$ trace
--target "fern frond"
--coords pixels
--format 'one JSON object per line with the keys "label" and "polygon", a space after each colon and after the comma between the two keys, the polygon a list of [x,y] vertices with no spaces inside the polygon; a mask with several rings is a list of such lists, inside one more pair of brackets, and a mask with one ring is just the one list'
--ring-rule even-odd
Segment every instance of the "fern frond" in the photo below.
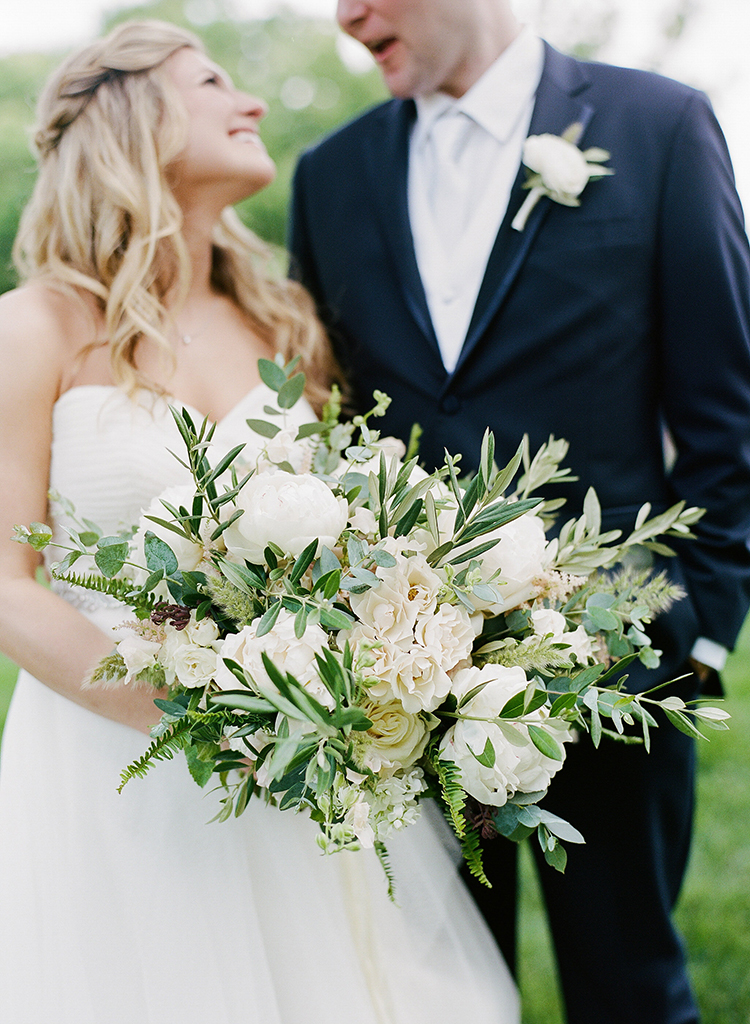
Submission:
{"label": "fern frond", "polygon": [[466,794],[461,784],[461,776],[459,767],[453,762],[437,757],[433,762],[440,784],[442,798],[445,804],[455,832],[458,838],[463,840],[466,832],[466,823],[464,813]]}
{"label": "fern frond", "polygon": [[395,904],[396,903],[395,894],[395,880],[386,846],[382,841],[376,841],[374,845],[374,849],[386,877],[387,883],[387,891],[389,899]]}
{"label": "fern frond", "polygon": [[461,839],[461,849],[467,867],[470,872],[480,883],[488,888],[492,887],[485,873],[483,865],[483,856],[479,833],[476,829],[469,827]]}
{"label": "fern frond", "polygon": [[175,723],[170,732],[166,733],[154,740],[146,752],[138,759],[121,772],[121,780],[117,792],[121,792],[125,785],[134,778],[144,778],[155,761],[171,760],[176,752],[183,749],[188,741],[190,730],[193,724],[187,716]]}

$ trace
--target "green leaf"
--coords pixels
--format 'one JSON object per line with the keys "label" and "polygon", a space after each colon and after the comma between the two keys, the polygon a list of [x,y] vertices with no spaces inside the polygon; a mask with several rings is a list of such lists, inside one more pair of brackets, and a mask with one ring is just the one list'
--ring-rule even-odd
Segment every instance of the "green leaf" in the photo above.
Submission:
{"label": "green leaf", "polygon": [[271,439],[275,437],[280,431],[280,427],[265,420],[255,419],[246,419],[247,426],[256,433],[264,437]]}
{"label": "green leaf", "polygon": [[222,559],[218,563],[218,568],[222,575],[240,591],[250,596],[254,596],[255,591],[262,591],[266,588],[264,579],[252,569]]}
{"label": "green leaf", "polygon": [[95,555],[94,560],[102,575],[108,578],[114,577],[122,568],[129,555],[129,544],[118,537],[101,538],[98,543],[98,549]]}
{"label": "green leaf", "polygon": [[325,424],[316,422],[312,423],[304,424],[299,427],[295,440],[296,441],[302,440],[306,438],[324,433],[327,428]]}
{"label": "green leaf", "polygon": [[275,363],[269,360],[260,358],[258,361],[258,370],[262,381],[273,391],[279,392],[286,382],[287,378],[284,370]]}
{"label": "green leaf", "polygon": [[193,779],[201,788],[205,786],[212,776],[215,762],[213,760],[205,761],[199,758],[197,749],[194,744],[190,744],[185,747],[185,753],[189,771]]}
{"label": "green leaf", "polygon": [[416,523],[423,508],[423,503],[422,499],[417,499],[396,524],[394,535],[396,537],[408,535]]}
{"label": "green leaf", "polygon": [[186,708],[181,704],[171,701],[159,698],[155,698],[153,702],[161,711],[175,718],[183,718],[187,713]]}
{"label": "green leaf", "polygon": [[278,398],[278,403],[281,409],[291,409],[301,397],[303,393],[305,384],[305,375],[302,373],[297,373],[285,382],[283,386],[279,389]]}
{"label": "green leaf", "polygon": [[267,700],[246,691],[223,691],[208,695],[211,706],[216,705],[242,711],[263,714],[276,715],[276,707]]}
{"label": "green leaf", "polygon": [[495,750],[491,741],[488,737],[481,755],[477,755],[470,747],[469,750],[477,761],[484,766],[490,768],[494,767],[496,758]]}
{"label": "green leaf", "polygon": [[297,583],[316,557],[316,552],[319,540],[315,539],[309,543],[296,559],[290,575],[290,579],[292,583]]}
{"label": "green leaf", "polygon": [[548,811],[543,808],[539,808],[542,822],[551,833],[563,841],[578,844],[584,844],[585,840],[582,834],[564,819]]}
{"label": "green leaf", "polygon": [[530,738],[539,751],[545,756],[556,761],[564,761],[564,752],[562,747],[547,731],[540,727],[533,724],[528,724],[527,727]]}
{"label": "green leaf", "polygon": [[171,575],[178,570],[178,562],[171,548],[162,540],[150,531],[146,531],[144,542],[144,548],[147,566],[152,573],[163,569],[166,575]]}
{"label": "green leaf", "polygon": [[282,607],[281,603],[277,601],[268,609],[260,619],[256,631],[256,637],[259,638],[270,632],[277,620]]}
{"label": "green leaf", "polygon": [[545,860],[549,865],[561,873],[564,873],[567,863],[567,853],[564,847],[556,841],[551,848],[548,846],[542,845]]}

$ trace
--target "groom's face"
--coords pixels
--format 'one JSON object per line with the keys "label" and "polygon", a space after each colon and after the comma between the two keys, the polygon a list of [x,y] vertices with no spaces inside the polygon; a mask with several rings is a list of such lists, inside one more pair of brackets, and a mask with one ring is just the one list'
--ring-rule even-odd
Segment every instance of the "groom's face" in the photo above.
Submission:
{"label": "groom's face", "polygon": [[472,50],[475,31],[475,6],[472,0],[338,0],[337,19],[343,30],[366,46],[379,66],[389,91],[396,97],[412,97],[440,90],[456,96],[462,95],[472,84]]}

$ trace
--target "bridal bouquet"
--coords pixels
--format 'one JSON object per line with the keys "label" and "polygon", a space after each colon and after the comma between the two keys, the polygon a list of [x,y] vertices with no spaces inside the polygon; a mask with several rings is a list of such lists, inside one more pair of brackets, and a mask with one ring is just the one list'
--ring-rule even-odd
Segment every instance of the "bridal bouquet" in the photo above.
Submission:
{"label": "bridal bouquet", "polygon": [[[538,805],[580,729],[588,730],[597,746],[603,734],[637,730],[647,747],[657,705],[678,728],[698,736],[697,722],[724,728],[724,711],[622,690],[624,671],[633,660],[659,664],[644,626],[681,594],[661,576],[637,569],[636,551],[669,552],[659,535],[688,536],[701,511],[678,505],[654,517],[644,505],[629,536],[601,531],[598,500],[590,490],[582,517],[568,521],[551,541],[545,531],[561,502],[546,502],[535,493],[570,476],[561,466],[568,445],[553,438],[531,459],[526,442],[502,470],[495,466],[493,436],[485,434],[477,475],[462,483],[454,456],[429,475],[392,439],[382,439],[369,422],[387,408],[388,397],[376,392],[373,412],[342,423],[336,392],[319,422],[289,428],[289,413],[303,392],[304,376],[291,364],[261,360],[259,372],[278,400],[247,428],[260,436],[260,455],[246,461],[241,444],[214,462],[211,426],[195,424],[186,410],[173,410],[192,483],[163,493],[122,536],[104,536],[91,521],[75,522],[67,552],[52,572],[61,581],[111,594],[134,610],[117,630],[115,650],[93,672],[92,684],[152,685],[161,717],[145,755],[123,771],[123,784],[180,750],[197,785],[219,784],[219,819],[241,814],[254,793],[283,809],[304,809],[320,824],[319,844],[325,852],[374,846],[387,868],[385,842],[392,833],[412,823],[426,794],[441,802],[473,872],[483,879],[480,836],[489,829],[518,840],[536,831],[547,860],[562,871],[566,856],[561,841],[583,841],[579,832]],[[18,539],[43,549],[53,539],[48,526],[17,528]]]}

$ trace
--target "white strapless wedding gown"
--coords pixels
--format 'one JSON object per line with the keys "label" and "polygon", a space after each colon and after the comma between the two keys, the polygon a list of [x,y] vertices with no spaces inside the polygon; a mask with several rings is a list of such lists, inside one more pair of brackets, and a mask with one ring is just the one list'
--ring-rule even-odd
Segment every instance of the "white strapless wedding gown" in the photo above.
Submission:
{"label": "white strapless wedding gown", "polygon": [[[180,756],[116,792],[121,769],[144,752],[148,740],[141,734],[80,708],[21,671],[7,721],[0,772],[0,1020],[5,1024],[454,1024],[518,1024],[517,991],[485,925],[461,882],[438,816],[429,813],[389,845],[397,886],[398,907],[389,903],[381,867],[369,852],[322,856],[314,842],[316,826],[303,816],[268,808],[256,799],[241,818],[207,825],[217,809],[217,796],[194,785]],[[55,407],[51,485],[108,533],[136,520],[140,510],[169,485],[186,482],[183,470],[167,448],[180,454],[183,447],[165,401],[149,396],[136,405],[114,387],[81,386],[64,393]],[[244,419],[261,416],[272,394],[260,384],[216,427],[217,450],[254,438]],[[68,594],[104,630],[127,617],[127,612]],[[300,418],[313,418],[308,406]]]}

